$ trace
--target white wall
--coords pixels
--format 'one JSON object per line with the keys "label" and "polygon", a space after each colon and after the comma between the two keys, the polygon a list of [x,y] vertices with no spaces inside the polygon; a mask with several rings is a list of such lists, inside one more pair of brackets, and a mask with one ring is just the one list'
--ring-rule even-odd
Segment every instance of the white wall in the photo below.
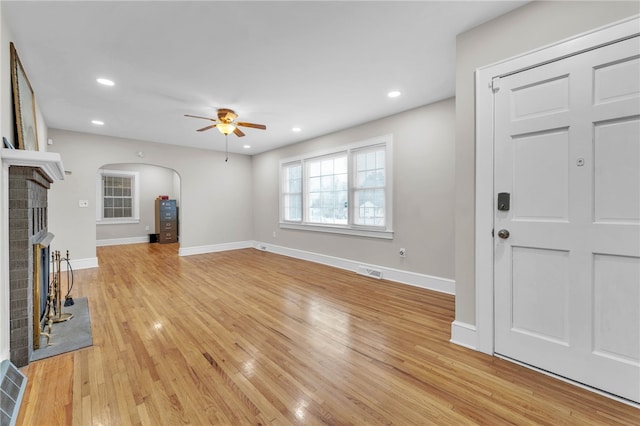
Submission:
{"label": "white wall", "polygon": [[[253,157],[253,172],[254,240],[279,246],[437,277],[451,279],[454,273],[453,254],[454,155],[454,99],[449,99],[332,134],[262,154]],[[393,133],[394,201],[393,210],[394,240],[386,240],[279,228],[279,160],[289,157],[364,140],[389,133]],[[402,259],[398,254],[400,247],[407,248],[408,257]]]}
{"label": "white wall", "polygon": [[476,301],[474,272],[475,268],[474,236],[475,204],[475,91],[474,74],[476,69],[622,19],[640,13],[640,2],[533,2],[457,36],[456,95],[456,149],[455,252],[456,304],[456,321],[467,324],[475,325],[475,305]]}
{"label": "white wall", "polygon": [[[144,164],[105,164],[102,168],[106,170],[123,170],[139,173],[139,223],[123,224],[100,224],[96,226],[96,239],[99,245],[103,243],[110,243],[109,239],[117,242],[124,239],[143,240],[148,240],[148,234],[155,233],[155,199],[160,195],[167,195],[171,199],[175,199],[178,206],[180,201],[179,182],[179,177],[173,169]],[[149,230],[145,230],[148,225]]]}
{"label": "white wall", "polygon": [[[138,151],[144,152],[144,163],[173,169],[179,174],[181,183],[180,218],[180,249],[246,241],[252,240],[252,215],[251,194],[252,174],[250,157],[232,154],[226,164],[224,153],[125,139],[59,130],[50,128],[50,136],[54,142],[49,151],[60,153],[66,170],[71,172],[64,180],[53,185],[49,195],[49,230],[56,235],[52,245],[58,250],[70,250],[71,258],[89,265],[96,257],[96,233],[95,212],[96,194],[95,179],[98,168],[105,164],[128,163],[139,163]],[[89,208],[79,208],[77,200],[89,200]]]}

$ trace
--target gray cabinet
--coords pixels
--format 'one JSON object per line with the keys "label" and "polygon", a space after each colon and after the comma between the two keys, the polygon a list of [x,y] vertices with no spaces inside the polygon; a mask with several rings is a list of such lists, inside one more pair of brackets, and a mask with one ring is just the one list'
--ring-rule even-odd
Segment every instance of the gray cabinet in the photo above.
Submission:
{"label": "gray cabinet", "polygon": [[174,243],[178,241],[178,220],[176,200],[164,200],[160,199],[155,201],[155,231],[158,236],[158,243]]}

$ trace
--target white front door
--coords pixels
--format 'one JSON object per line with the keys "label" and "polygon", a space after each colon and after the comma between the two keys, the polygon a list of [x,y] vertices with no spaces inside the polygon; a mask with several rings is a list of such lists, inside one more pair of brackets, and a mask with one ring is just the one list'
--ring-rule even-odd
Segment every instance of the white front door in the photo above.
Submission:
{"label": "white front door", "polygon": [[494,253],[495,353],[514,359],[640,403],[640,38],[626,40],[494,80],[495,101],[494,218],[495,230]]}

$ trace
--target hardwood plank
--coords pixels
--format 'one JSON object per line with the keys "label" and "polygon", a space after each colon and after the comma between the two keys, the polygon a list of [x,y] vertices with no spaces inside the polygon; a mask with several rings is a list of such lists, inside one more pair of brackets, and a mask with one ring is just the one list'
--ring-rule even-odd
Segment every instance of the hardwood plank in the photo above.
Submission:
{"label": "hardwood plank", "polygon": [[497,358],[456,346],[448,341],[454,314],[454,297],[395,283],[251,249],[184,257],[177,257],[177,244],[138,244],[98,248],[100,269],[76,271],[73,297],[88,296],[94,337],[93,347],[32,363],[23,369],[29,380],[18,424],[102,425],[247,424],[532,424],[619,425],[640,424],[640,410]]}

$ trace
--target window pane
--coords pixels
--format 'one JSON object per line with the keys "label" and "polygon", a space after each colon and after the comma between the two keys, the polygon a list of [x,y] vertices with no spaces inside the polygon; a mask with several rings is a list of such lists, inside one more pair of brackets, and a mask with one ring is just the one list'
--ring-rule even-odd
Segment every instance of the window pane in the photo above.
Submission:
{"label": "window pane", "polygon": [[366,150],[355,154],[356,158],[355,160],[357,173],[356,175],[355,184],[356,188],[366,188],[385,187],[385,154],[384,147],[378,147],[372,150]]}
{"label": "window pane", "polygon": [[360,172],[361,171],[366,170],[366,157],[357,153],[355,154],[356,158],[356,171]]}
{"label": "window pane", "polygon": [[385,195],[383,189],[369,189],[367,190],[358,190],[354,192],[355,215],[354,219],[354,223],[358,225],[381,226],[385,226]]}
{"label": "window pane", "polygon": [[286,195],[284,198],[284,219],[291,221],[301,221],[301,199],[300,195]]}
{"label": "window pane", "polygon": [[294,192],[301,192],[301,167],[300,163],[295,165],[291,165],[285,166],[285,172],[284,191],[289,193]]}
{"label": "window pane", "polygon": [[291,181],[291,187],[290,192],[295,192],[300,193],[302,189],[302,180],[299,178],[297,178]]}
{"label": "window pane", "polygon": [[313,208],[317,208],[321,207],[321,200],[320,202],[321,193],[317,192],[319,193],[310,193],[308,198],[309,200],[309,206]]}
{"label": "window pane", "polygon": [[299,196],[292,198],[290,208],[290,220],[295,220],[300,221],[302,218],[301,202],[301,198],[302,197]]}
{"label": "window pane", "polygon": [[319,208],[313,208],[313,207],[309,209],[309,221],[312,222],[317,223],[321,223],[322,221],[322,210]]}
{"label": "window pane", "polygon": [[307,163],[307,171],[309,176],[311,177],[320,176],[320,162],[316,160],[317,161],[311,161]]}
{"label": "window pane", "polygon": [[334,159],[332,158],[330,159],[326,159],[321,162],[321,174],[324,175],[329,175],[333,174],[334,170]]}
{"label": "window pane", "polygon": [[[333,208],[334,205],[336,200],[335,198],[336,194],[332,192],[323,192],[321,193],[320,194],[320,202],[322,207],[326,210]],[[331,216],[328,214],[327,212],[327,216]]]}
{"label": "window pane", "polygon": [[301,165],[296,165],[294,166],[289,166],[288,169],[289,179],[300,179],[301,177]]}
{"label": "window pane", "polygon": [[384,169],[385,167],[385,152],[386,151],[382,150],[381,151],[377,151],[376,156],[376,163],[375,168],[378,169]]}
{"label": "window pane", "polygon": [[336,174],[345,174],[348,172],[347,167],[347,158],[348,157],[344,156],[335,159],[334,170]]}
{"label": "window pane", "polygon": [[314,177],[309,179],[309,183],[308,188],[309,192],[315,192],[319,191],[321,187],[320,183],[322,178],[318,177]]}
{"label": "window pane", "polygon": [[321,190],[324,191],[332,191],[334,182],[332,174],[328,176],[322,176],[321,179]]}

